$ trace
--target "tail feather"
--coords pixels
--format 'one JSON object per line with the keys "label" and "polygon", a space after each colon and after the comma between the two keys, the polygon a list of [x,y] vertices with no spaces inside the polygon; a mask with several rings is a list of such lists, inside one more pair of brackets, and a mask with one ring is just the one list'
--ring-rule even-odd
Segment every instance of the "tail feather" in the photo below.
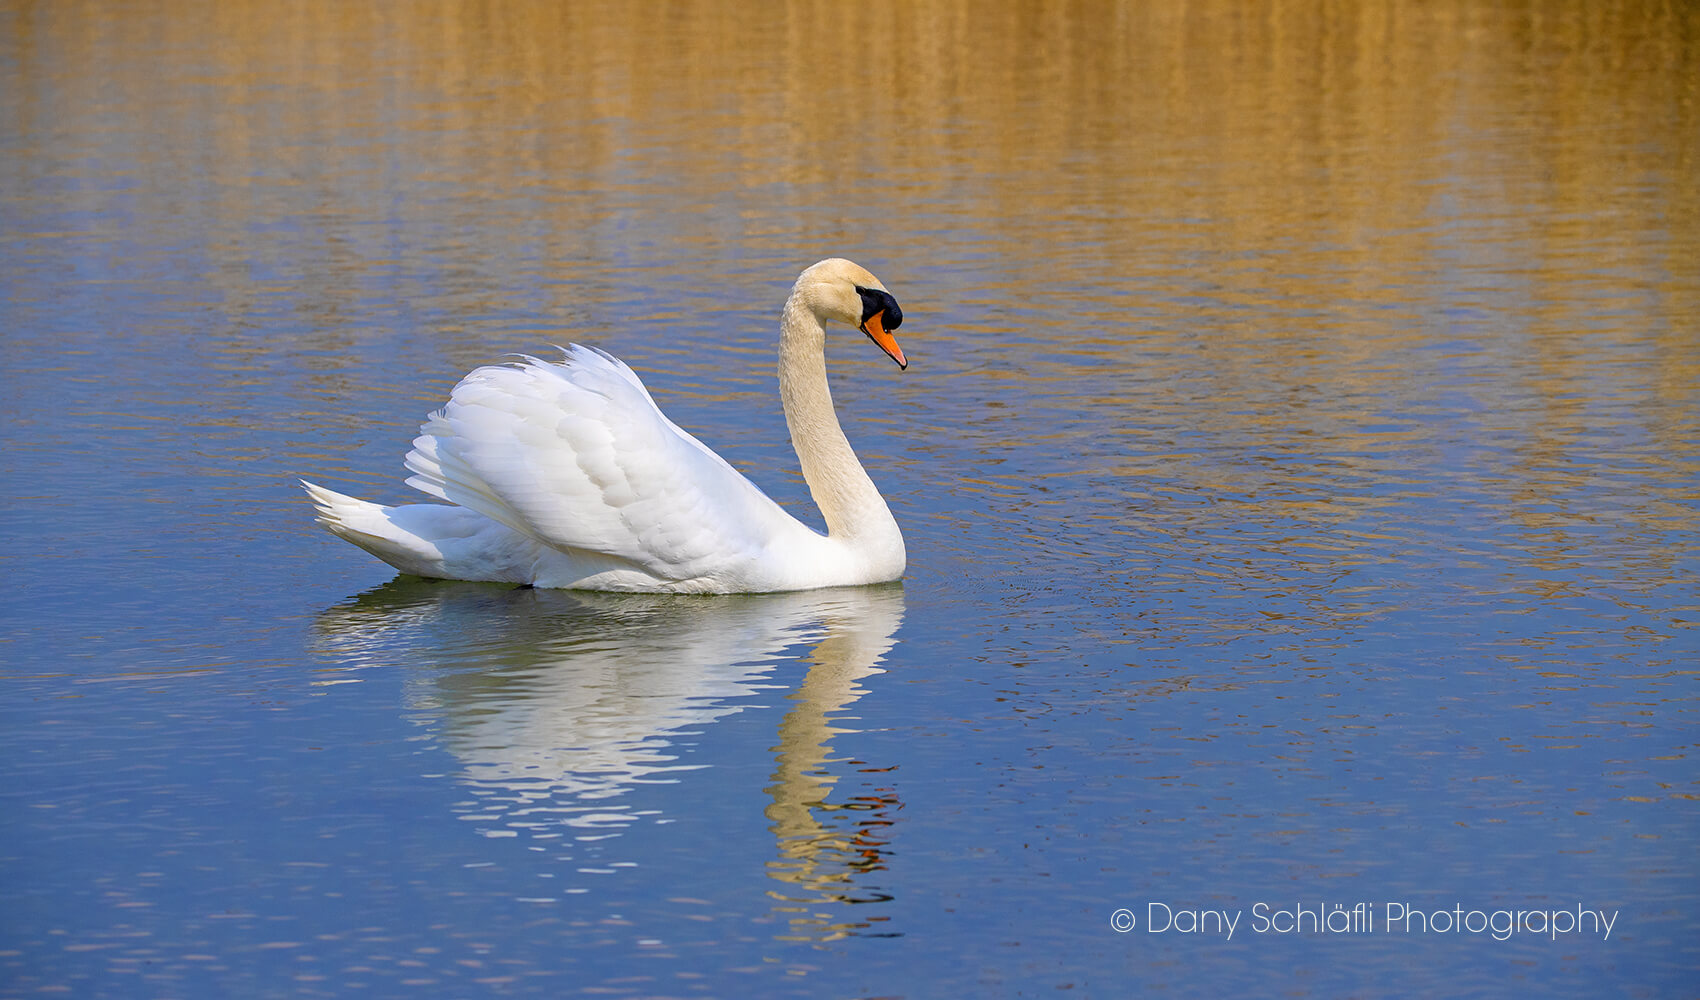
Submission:
{"label": "tail feather", "polygon": [[356,499],[304,481],[300,483],[317,508],[317,521],[334,534],[363,549],[406,574],[439,578],[519,583],[530,583],[538,571],[541,552],[532,540],[467,508],[432,504],[416,504],[391,507]]}
{"label": "tail feather", "polygon": [[316,521],[334,534],[401,568],[403,562],[413,562],[422,559],[440,558],[440,553],[422,539],[396,531],[393,522],[386,516],[391,508],[344,495],[303,480],[301,485],[317,509]]}

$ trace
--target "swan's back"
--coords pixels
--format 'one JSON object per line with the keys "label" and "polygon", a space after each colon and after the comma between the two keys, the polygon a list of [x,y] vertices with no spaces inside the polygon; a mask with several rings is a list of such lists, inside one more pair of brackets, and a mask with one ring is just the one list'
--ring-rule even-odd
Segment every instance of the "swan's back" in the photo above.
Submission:
{"label": "swan's back", "polygon": [[457,384],[446,407],[429,417],[406,460],[414,488],[487,517],[553,550],[540,564],[534,582],[540,586],[589,586],[597,589],[738,590],[786,589],[788,581],[773,578],[773,565],[824,539],[789,515],[725,461],[664,416],[630,367],[601,351],[573,345],[559,364],[528,358],[514,364],[478,368]]}

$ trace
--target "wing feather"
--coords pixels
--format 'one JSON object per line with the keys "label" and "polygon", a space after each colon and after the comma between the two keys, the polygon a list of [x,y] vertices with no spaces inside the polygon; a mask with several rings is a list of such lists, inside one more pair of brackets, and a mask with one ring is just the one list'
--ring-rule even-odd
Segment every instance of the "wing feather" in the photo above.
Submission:
{"label": "wing feather", "polygon": [[665,580],[679,580],[739,569],[789,532],[809,531],[715,453],[666,418],[630,367],[602,351],[571,345],[562,364],[526,357],[512,364],[477,368],[456,386],[447,405],[426,421],[406,460],[412,486],[428,494],[468,508],[556,549],[613,556]]}

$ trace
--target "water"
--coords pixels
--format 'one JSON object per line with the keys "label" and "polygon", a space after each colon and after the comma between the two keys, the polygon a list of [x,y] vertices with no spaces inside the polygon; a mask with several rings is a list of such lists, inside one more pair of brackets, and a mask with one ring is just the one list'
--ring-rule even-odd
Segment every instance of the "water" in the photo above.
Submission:
{"label": "water", "polygon": [[[1247,9],[1231,4],[670,8],[667,15],[599,6],[104,4],[0,8],[0,475],[0,622],[0,996],[632,995],[663,996],[1236,995],[1675,995],[1695,992],[1700,900],[1694,747],[1700,413],[1699,21],[1679,4]],[[572,339],[630,360],[670,414],[807,517],[770,374],[778,307],[801,266],[838,253],[871,267],[904,304],[905,373],[850,335],[831,343],[835,394],[849,434],[906,529],[912,568],[900,587],[711,600],[610,597],[407,580],[312,526],[296,477],[400,503],[401,458],[418,422],[470,366]],[[1616,923],[1559,934],[1386,926],[1388,903],[1435,911],[1606,910]],[[1358,931],[1280,933],[1282,913],[1366,904],[1378,922]],[[1163,908],[1238,913],[1235,932],[1184,933]]]}

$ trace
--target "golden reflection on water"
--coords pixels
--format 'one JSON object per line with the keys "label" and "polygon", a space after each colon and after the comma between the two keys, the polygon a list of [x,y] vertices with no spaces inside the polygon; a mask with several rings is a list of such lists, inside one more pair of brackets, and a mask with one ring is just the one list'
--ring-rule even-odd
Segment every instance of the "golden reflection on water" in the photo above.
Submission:
{"label": "golden reflection on water", "polygon": [[[1329,243],[1405,263],[1431,259],[1448,237],[1433,227],[1436,200],[1467,197],[1495,206],[1482,217],[1527,229],[1537,281],[1545,253],[1568,255],[1581,239],[1601,255],[1672,279],[1647,291],[1677,297],[1664,314],[1693,315],[1693,262],[1637,235],[1665,231],[1690,248],[1697,227],[1696,14],[1677,3],[1242,4],[1230,2],[975,4],[971,2],[673,4],[664,12],[626,4],[61,3],[11,5],[18,69],[10,106],[25,145],[39,148],[111,128],[78,117],[140,116],[151,138],[139,166],[157,184],[186,174],[209,182],[230,217],[250,214],[250,185],[313,185],[329,210],[349,211],[396,184],[444,186],[414,209],[525,191],[567,242],[635,196],[634,182],[666,180],[681,211],[728,196],[809,208],[808,216],[751,212],[715,238],[768,239],[838,237],[927,258],[927,239],[996,221],[1010,247],[1052,235],[1027,257],[1049,274],[1110,259],[1140,269],[1166,266],[1149,251],[1174,233],[1237,249]],[[1384,274],[1364,271],[1335,283],[1296,273],[1273,289],[1241,288],[1246,305],[1269,298],[1394,297]],[[924,211],[885,218],[886,234],[858,234],[864,213],[833,208],[862,196]],[[1466,190],[1449,182],[1490,160],[1497,183]],[[190,85],[157,83],[162,62],[191,65]]]}
{"label": "golden reflection on water", "polygon": [[[864,258],[935,313],[960,301],[1035,305],[1028,312],[980,315],[973,331],[914,326],[936,371],[949,346],[1016,367],[1030,392],[1073,377],[1082,359],[1154,362],[1142,345],[1205,325],[1237,346],[1214,357],[1225,396],[1285,375],[1291,359],[1332,380],[1361,380],[1390,347],[1433,338],[1432,318],[1412,314],[1437,278],[1469,272],[1450,289],[1452,308],[1488,307],[1515,296],[1540,393],[1572,376],[1576,315],[1606,303],[1624,322],[1587,335],[1652,342],[1638,359],[1662,402],[1679,404],[1700,373],[1692,326],[1700,310],[1700,123],[1696,63],[1700,17],[1680,3],[1228,3],[904,3],[601,4],[11,3],[15,73],[6,105],[21,149],[42,164],[65,163],[106,142],[132,147],[134,199],[159,202],[159,226],[205,225],[214,274],[235,307],[267,291],[256,272],[322,287],[321,346],[344,349],[356,341],[342,317],[360,280],[424,248],[360,242],[361,231],[413,219],[438,225],[430,250],[452,261],[431,283],[469,325],[503,307],[516,271],[550,276],[533,318],[547,330],[606,303],[605,268],[649,247],[680,290],[779,281],[830,250]],[[268,224],[320,229],[312,264],[279,257]],[[756,328],[728,345],[765,355],[771,331]],[[683,314],[661,302],[641,319],[664,326]],[[1165,401],[1111,397],[1095,401],[1122,410]],[[470,343],[456,355],[483,361],[489,345]]]}

